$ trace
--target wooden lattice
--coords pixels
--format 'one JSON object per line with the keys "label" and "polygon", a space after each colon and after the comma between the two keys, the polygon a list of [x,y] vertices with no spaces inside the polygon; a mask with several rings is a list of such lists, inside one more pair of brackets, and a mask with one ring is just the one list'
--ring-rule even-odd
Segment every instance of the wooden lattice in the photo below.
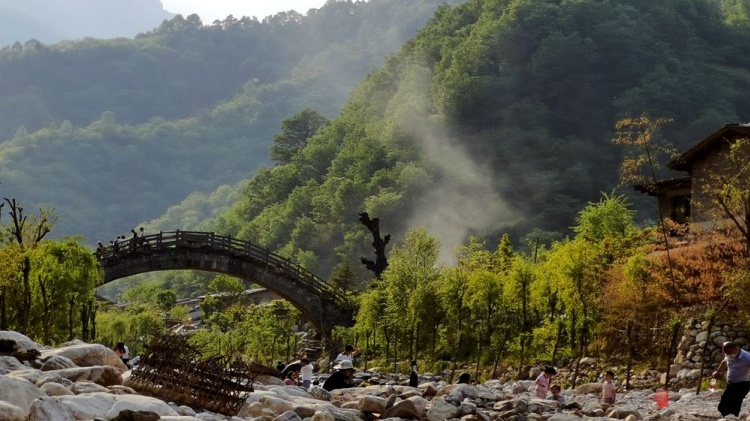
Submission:
{"label": "wooden lattice", "polygon": [[257,375],[249,365],[239,362],[232,354],[215,357],[205,357],[197,347],[189,343],[188,337],[177,335],[166,335],[154,339],[142,356],[138,367],[133,370],[126,385],[140,392],[144,392],[160,399],[231,416],[236,415],[244,403]]}

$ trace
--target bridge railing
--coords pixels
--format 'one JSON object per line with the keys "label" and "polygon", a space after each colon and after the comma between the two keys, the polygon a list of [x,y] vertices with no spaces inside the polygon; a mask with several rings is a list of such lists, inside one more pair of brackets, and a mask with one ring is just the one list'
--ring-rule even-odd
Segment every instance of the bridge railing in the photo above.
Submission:
{"label": "bridge railing", "polygon": [[103,261],[128,256],[134,253],[147,253],[151,251],[170,249],[204,249],[208,251],[230,252],[262,263],[267,266],[279,269],[288,275],[304,280],[314,289],[330,296],[340,302],[344,302],[347,298],[344,292],[318,277],[297,263],[283,257],[267,249],[247,241],[239,240],[230,236],[218,235],[212,232],[174,231],[129,238],[116,244],[96,251],[97,256]]}

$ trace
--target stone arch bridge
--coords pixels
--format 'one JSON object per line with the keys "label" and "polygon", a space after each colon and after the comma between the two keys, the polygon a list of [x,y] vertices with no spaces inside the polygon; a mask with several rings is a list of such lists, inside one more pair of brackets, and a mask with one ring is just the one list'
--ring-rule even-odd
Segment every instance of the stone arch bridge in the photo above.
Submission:
{"label": "stone arch bridge", "polygon": [[329,339],[334,326],[350,326],[353,322],[354,308],[344,291],[326,282],[297,264],[255,244],[210,232],[178,231],[172,232],[162,232],[120,242],[117,247],[109,247],[97,253],[104,272],[103,284],[122,278],[141,273],[157,271],[188,269],[222,273],[253,282],[274,292],[299,309],[304,317]]}

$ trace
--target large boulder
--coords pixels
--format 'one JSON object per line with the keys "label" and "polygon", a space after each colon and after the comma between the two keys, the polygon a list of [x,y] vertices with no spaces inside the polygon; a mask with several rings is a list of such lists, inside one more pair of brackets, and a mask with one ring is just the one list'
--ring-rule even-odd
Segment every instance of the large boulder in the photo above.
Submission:
{"label": "large boulder", "polygon": [[118,368],[122,372],[128,371],[127,367],[115,353],[114,351],[100,344],[79,344],[60,348],[42,351],[42,358],[44,359],[55,356],[65,356],[78,366],[82,367],[103,366],[110,366]]}
{"label": "large boulder", "polygon": [[70,359],[64,356],[60,355],[55,355],[48,358],[40,367],[41,371],[50,371],[63,369],[74,368],[78,366]]}
{"label": "large boulder", "polygon": [[21,408],[17,406],[4,401],[0,401],[0,420],[7,421],[26,421],[26,412]]}
{"label": "large boulder", "polygon": [[360,398],[358,404],[358,409],[364,412],[381,414],[385,411],[386,407],[386,399],[378,396],[365,395]]}
{"label": "large boulder", "polygon": [[95,366],[91,367],[80,367],[53,371],[40,377],[36,382],[37,386],[46,382],[51,378],[57,378],[61,377],[69,380],[73,382],[82,381],[90,381],[103,386],[122,385],[123,383],[122,373],[116,367],[106,366]]}
{"label": "large boulder", "polygon": [[294,410],[294,406],[288,401],[283,399],[268,395],[261,397],[259,402],[264,408],[269,409],[276,415],[280,415],[285,412]]}
{"label": "large boulder", "polygon": [[59,421],[92,420],[98,418],[105,418],[108,412],[113,405],[117,397],[113,395],[105,393],[94,393],[74,396],[67,396],[45,397],[34,401],[29,414],[28,421]]}
{"label": "large boulder", "polygon": [[597,394],[601,392],[602,388],[602,383],[595,382],[597,383],[589,383],[583,384],[579,386],[575,389],[575,394]]}
{"label": "large boulder", "polygon": [[165,402],[158,399],[139,395],[118,395],[116,400],[105,416],[106,419],[112,419],[116,417],[123,411],[128,410],[139,412],[150,412],[158,414],[160,416],[178,416],[178,413],[174,410]]}
{"label": "large boulder", "polygon": [[72,395],[76,394],[71,391],[71,390],[59,383],[53,382],[47,382],[40,387],[40,390],[48,396],[61,396]]}
{"label": "large boulder", "polygon": [[25,380],[15,378],[7,376],[0,376],[0,400],[21,408],[27,414],[34,400],[47,396],[33,384]]}
{"label": "large boulder", "polygon": [[15,349],[18,351],[39,350],[42,347],[26,336],[17,332],[11,331],[0,331],[0,341],[5,341],[9,340],[15,342]]}
{"label": "large boulder", "polygon": [[430,421],[440,421],[449,419],[457,417],[460,412],[460,408],[451,404],[443,399],[439,398],[435,398],[432,402],[431,407],[427,414],[427,419]]}
{"label": "large boulder", "polygon": [[408,400],[401,400],[393,405],[390,409],[389,407],[382,416],[384,418],[421,419],[421,414],[412,401]]}

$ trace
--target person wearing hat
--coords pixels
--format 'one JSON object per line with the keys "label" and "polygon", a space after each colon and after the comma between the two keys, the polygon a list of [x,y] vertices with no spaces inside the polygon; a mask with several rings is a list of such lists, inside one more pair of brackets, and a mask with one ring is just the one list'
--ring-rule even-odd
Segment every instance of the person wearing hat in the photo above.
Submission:
{"label": "person wearing hat", "polygon": [[337,364],[333,367],[336,371],[327,378],[322,387],[327,391],[331,391],[336,389],[349,388],[355,386],[353,379],[354,369],[352,362],[348,360],[337,361]]}
{"label": "person wearing hat", "polygon": [[731,414],[738,416],[741,409],[742,402],[750,390],[750,378],[749,374],[750,366],[750,353],[742,349],[736,344],[732,342],[725,342],[722,347],[722,351],[726,356],[712,376],[717,379],[725,369],[726,375],[727,386],[721,397],[718,407],[719,412],[724,416]]}

